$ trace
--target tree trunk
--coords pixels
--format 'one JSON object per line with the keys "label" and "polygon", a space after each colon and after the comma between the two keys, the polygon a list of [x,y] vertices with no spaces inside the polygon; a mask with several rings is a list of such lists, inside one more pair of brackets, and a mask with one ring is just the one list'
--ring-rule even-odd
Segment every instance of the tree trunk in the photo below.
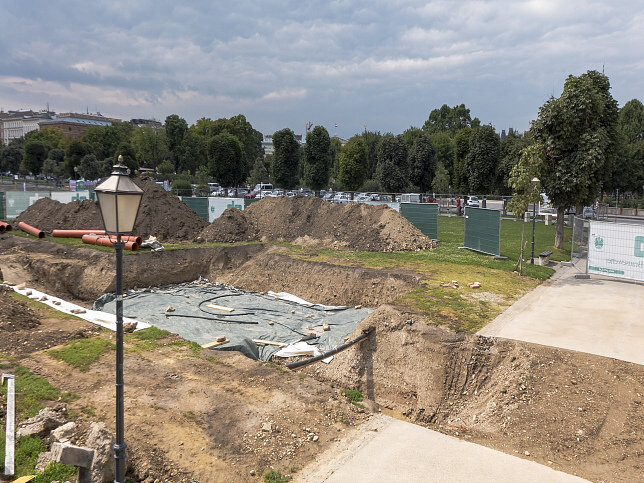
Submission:
{"label": "tree trunk", "polygon": [[583,205],[578,204],[577,206],[576,204],[575,210],[576,216],[581,217],[583,217]]}
{"label": "tree trunk", "polygon": [[565,209],[558,206],[557,211],[557,222],[554,247],[558,249],[563,249],[564,229],[564,223]]}

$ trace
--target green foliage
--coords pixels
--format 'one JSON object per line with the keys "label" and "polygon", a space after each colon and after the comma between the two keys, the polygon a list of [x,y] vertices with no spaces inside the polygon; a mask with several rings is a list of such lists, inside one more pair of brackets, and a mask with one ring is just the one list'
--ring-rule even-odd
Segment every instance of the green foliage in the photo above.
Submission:
{"label": "green foliage", "polygon": [[305,147],[304,170],[304,181],[307,186],[314,190],[319,190],[327,186],[331,167],[330,138],[326,129],[322,126],[315,126],[311,132],[307,134]]}
{"label": "green foliage", "polygon": [[192,196],[192,187],[189,181],[183,178],[176,178],[172,184],[171,189],[172,193],[178,196]]}
{"label": "green foliage", "polygon": [[2,146],[0,142],[0,166],[2,170],[14,173],[18,173],[19,168],[23,157],[24,138],[17,138],[11,140],[7,146]]}
{"label": "green foliage", "polygon": [[260,183],[269,181],[269,173],[264,161],[261,157],[258,157],[254,164],[253,168],[250,173],[248,180],[249,183],[253,186]]}
{"label": "green foliage", "polygon": [[65,167],[67,176],[75,179],[75,168],[79,166],[82,159],[85,156],[92,153],[94,149],[92,145],[86,142],[74,140],[70,142],[65,159]]}
{"label": "green foliage", "polygon": [[41,170],[42,174],[48,177],[54,176],[57,166],[58,163],[54,160],[49,158],[47,158],[43,163]]}
{"label": "green foliage", "polygon": [[540,196],[538,187],[532,181],[538,174],[543,155],[541,147],[537,145],[532,145],[521,150],[521,155],[519,163],[512,168],[508,183],[513,193],[513,198],[509,201],[507,209],[520,218],[527,210],[530,203],[540,202]]}
{"label": "green foliage", "polygon": [[96,362],[100,357],[110,349],[114,348],[114,344],[102,338],[90,338],[70,342],[60,349],[52,349],[48,351],[49,355],[70,365],[84,372],[88,371],[92,363]]}
{"label": "green foliage", "polygon": [[169,177],[173,175],[175,171],[174,166],[171,161],[168,160],[164,160],[159,164],[157,168],[157,172],[165,179],[169,179]]}
{"label": "green foliage", "polygon": [[442,163],[439,163],[436,170],[436,174],[432,182],[432,188],[433,192],[443,194],[449,193],[450,189],[450,182],[449,173]]}
{"label": "green foliage", "polygon": [[32,483],[49,483],[53,481],[69,481],[76,472],[76,467],[55,462],[51,462],[43,472],[39,474],[36,478],[32,480]]}
{"label": "green foliage", "polygon": [[298,179],[299,149],[299,145],[293,133],[290,129],[284,129],[274,133],[273,137],[274,153],[274,157],[272,165],[272,177],[274,185],[287,189],[293,189],[297,184]]}
{"label": "green foliage", "polygon": [[208,165],[208,139],[197,135],[190,130],[188,130],[184,136],[181,145],[177,148],[178,158],[178,171],[188,171],[191,173],[195,173],[199,167]]}
{"label": "green foliage", "polygon": [[435,151],[431,139],[428,135],[423,134],[421,130],[417,130],[412,144],[408,156],[408,161],[410,173],[410,181],[423,193],[429,191],[431,187],[431,182],[435,174],[436,166]]}
{"label": "green foliage", "polygon": [[[113,157],[118,162],[128,168],[130,172],[130,176],[133,176],[135,171],[140,167],[136,158],[136,153],[133,148],[131,144],[127,141],[123,141],[118,145]],[[122,156],[122,161],[119,161],[119,156]]]}
{"label": "green foliage", "polygon": [[214,179],[223,186],[235,186],[239,184],[245,176],[243,176],[243,160],[242,145],[236,137],[226,132],[222,132],[211,138],[208,144],[208,155],[210,172]]}
{"label": "green foliage", "polygon": [[346,145],[342,147],[339,157],[339,170],[338,179],[346,189],[353,191],[357,190],[363,183],[367,172],[368,156],[367,146],[364,140],[361,136],[355,136],[350,139]]}
{"label": "green foliage", "polygon": [[459,193],[464,193],[469,190],[469,186],[466,165],[466,159],[470,146],[470,140],[472,129],[468,127],[458,131],[454,138],[453,144],[454,146],[454,158],[453,163],[454,167],[453,182],[455,191]]}
{"label": "green foliage", "polygon": [[453,141],[449,134],[445,133],[435,133],[430,136],[434,148],[435,154],[436,164],[441,163],[448,171],[450,175],[450,180],[454,175],[454,146]]}
{"label": "green foliage", "polygon": [[152,325],[151,327],[137,331],[129,335],[128,338],[135,340],[146,341],[157,341],[166,338],[170,333],[169,331],[160,329]]}
{"label": "green foliage", "polygon": [[78,172],[81,177],[87,180],[96,180],[100,178],[109,174],[109,172],[105,172],[105,167],[104,163],[98,161],[95,155],[90,154],[83,157],[79,166],[78,167]]}
{"label": "green foliage", "polygon": [[180,154],[180,150],[184,136],[188,129],[188,125],[184,119],[175,114],[173,114],[166,117],[165,124],[166,140],[171,159],[176,169],[178,166],[178,161]]}
{"label": "green foliage", "polygon": [[497,167],[496,174],[496,187],[494,191],[499,194],[506,195],[510,195],[512,191],[509,186],[509,181],[512,169],[518,164],[520,159],[522,150],[527,146],[527,142],[526,138],[511,131],[505,138],[501,140],[501,158]]}
{"label": "green foliage", "polygon": [[21,476],[33,473],[39,453],[47,451],[39,436],[26,436],[18,439],[15,449],[15,476]]}
{"label": "green foliage", "polygon": [[170,153],[167,145],[167,141],[164,128],[160,126],[143,126],[133,130],[131,138],[131,144],[135,153],[137,161],[140,166],[151,168],[156,168],[161,162],[169,157]]}
{"label": "green foliage", "polygon": [[272,469],[263,474],[263,479],[264,483],[288,483],[293,478],[289,475],[282,475],[279,470]]}
{"label": "green foliage", "polygon": [[451,108],[444,103],[439,109],[432,110],[427,120],[423,126],[423,130],[431,134],[438,133],[448,133],[453,136],[458,131],[467,127],[477,127],[481,124],[477,118],[471,119],[470,110],[463,104]]}
{"label": "green foliage", "polygon": [[97,159],[102,160],[112,157],[121,143],[130,141],[134,129],[134,125],[128,122],[116,122],[109,126],[91,126],[81,135],[81,141],[91,146],[90,150],[84,154],[92,153],[96,155]]}
{"label": "green foliage", "polygon": [[378,165],[376,171],[376,178],[384,190],[390,192],[399,192],[405,189],[409,182],[409,169],[407,155],[407,148],[402,136],[394,136],[391,134],[385,134],[381,140],[378,149]]}
{"label": "green foliage", "polygon": [[[44,378],[33,373],[27,368],[21,365],[17,365],[12,369],[7,367],[4,371],[15,375],[16,409],[16,414],[18,419],[24,419],[35,416],[40,409],[44,407],[43,401],[54,401],[61,397],[61,390],[53,386]],[[5,384],[0,387],[0,394],[6,398],[7,389]]]}
{"label": "green foliage", "polygon": [[29,140],[25,142],[23,160],[26,171],[30,172],[35,175],[40,174],[43,162],[47,157],[49,150],[46,144],[40,141]]}
{"label": "green foliage", "polygon": [[62,131],[59,129],[45,128],[28,132],[25,136],[25,141],[28,142],[33,141],[42,143],[46,146],[48,151],[55,148],[58,149],[63,149],[65,146],[67,141]]}
{"label": "green foliage", "polygon": [[369,179],[373,178],[376,170],[378,160],[377,156],[378,146],[382,135],[378,132],[365,131],[361,135],[364,140],[367,147],[368,155],[368,168],[366,176]]}
{"label": "green foliage", "polygon": [[345,389],[343,389],[342,392],[352,403],[357,403],[362,402],[364,398],[361,392],[357,390]]}
{"label": "green foliage", "polygon": [[466,158],[466,172],[470,190],[474,193],[489,193],[492,189],[494,182],[494,175],[499,162],[500,154],[500,141],[499,137],[492,126],[486,125],[472,131],[470,138],[469,149]]}

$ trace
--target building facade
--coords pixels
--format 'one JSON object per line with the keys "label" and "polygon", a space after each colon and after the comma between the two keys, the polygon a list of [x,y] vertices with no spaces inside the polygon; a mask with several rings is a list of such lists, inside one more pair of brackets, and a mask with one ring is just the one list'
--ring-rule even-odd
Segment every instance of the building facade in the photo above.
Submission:
{"label": "building facade", "polygon": [[36,112],[29,110],[20,110],[18,111],[8,111],[4,117],[0,117],[1,130],[2,134],[2,141],[6,146],[11,140],[24,137],[29,132],[39,129],[39,122],[50,119],[55,113],[48,111],[42,111]]}

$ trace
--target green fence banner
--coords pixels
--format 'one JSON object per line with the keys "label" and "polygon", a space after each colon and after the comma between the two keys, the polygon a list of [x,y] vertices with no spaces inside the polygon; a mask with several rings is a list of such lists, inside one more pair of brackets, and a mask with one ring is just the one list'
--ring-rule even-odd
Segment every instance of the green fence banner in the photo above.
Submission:
{"label": "green fence banner", "polygon": [[400,213],[424,234],[430,238],[434,239],[438,239],[438,204],[434,203],[400,203]]}
{"label": "green fence banner", "polygon": [[4,221],[5,219],[6,221],[5,199],[5,194],[4,192],[0,192],[0,220]]}
{"label": "green fence banner", "polygon": [[464,246],[472,250],[492,255],[500,255],[500,230],[501,212],[497,210],[469,207],[465,207],[465,227]]}
{"label": "green fence banner", "polygon": [[208,198],[204,197],[179,197],[183,202],[194,211],[202,218],[207,221],[209,221],[209,205]]}

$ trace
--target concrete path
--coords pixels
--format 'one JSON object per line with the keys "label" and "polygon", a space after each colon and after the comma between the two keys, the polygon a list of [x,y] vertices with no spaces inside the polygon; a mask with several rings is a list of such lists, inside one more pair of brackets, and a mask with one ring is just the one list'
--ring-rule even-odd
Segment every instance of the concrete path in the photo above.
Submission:
{"label": "concrete path", "polygon": [[341,442],[319,457],[314,463],[295,475],[294,481],[311,483],[380,482],[497,482],[519,481],[523,483],[538,482],[582,482],[586,480],[557,471],[529,460],[510,455],[383,415],[379,414],[351,434],[346,435]]}
{"label": "concrete path", "polygon": [[480,335],[499,337],[524,341],[589,353],[618,359],[644,365],[644,284],[606,277],[592,275],[590,279],[576,279],[575,274],[581,273],[574,267],[558,266],[555,276],[520,299],[488,325],[479,331]]}

